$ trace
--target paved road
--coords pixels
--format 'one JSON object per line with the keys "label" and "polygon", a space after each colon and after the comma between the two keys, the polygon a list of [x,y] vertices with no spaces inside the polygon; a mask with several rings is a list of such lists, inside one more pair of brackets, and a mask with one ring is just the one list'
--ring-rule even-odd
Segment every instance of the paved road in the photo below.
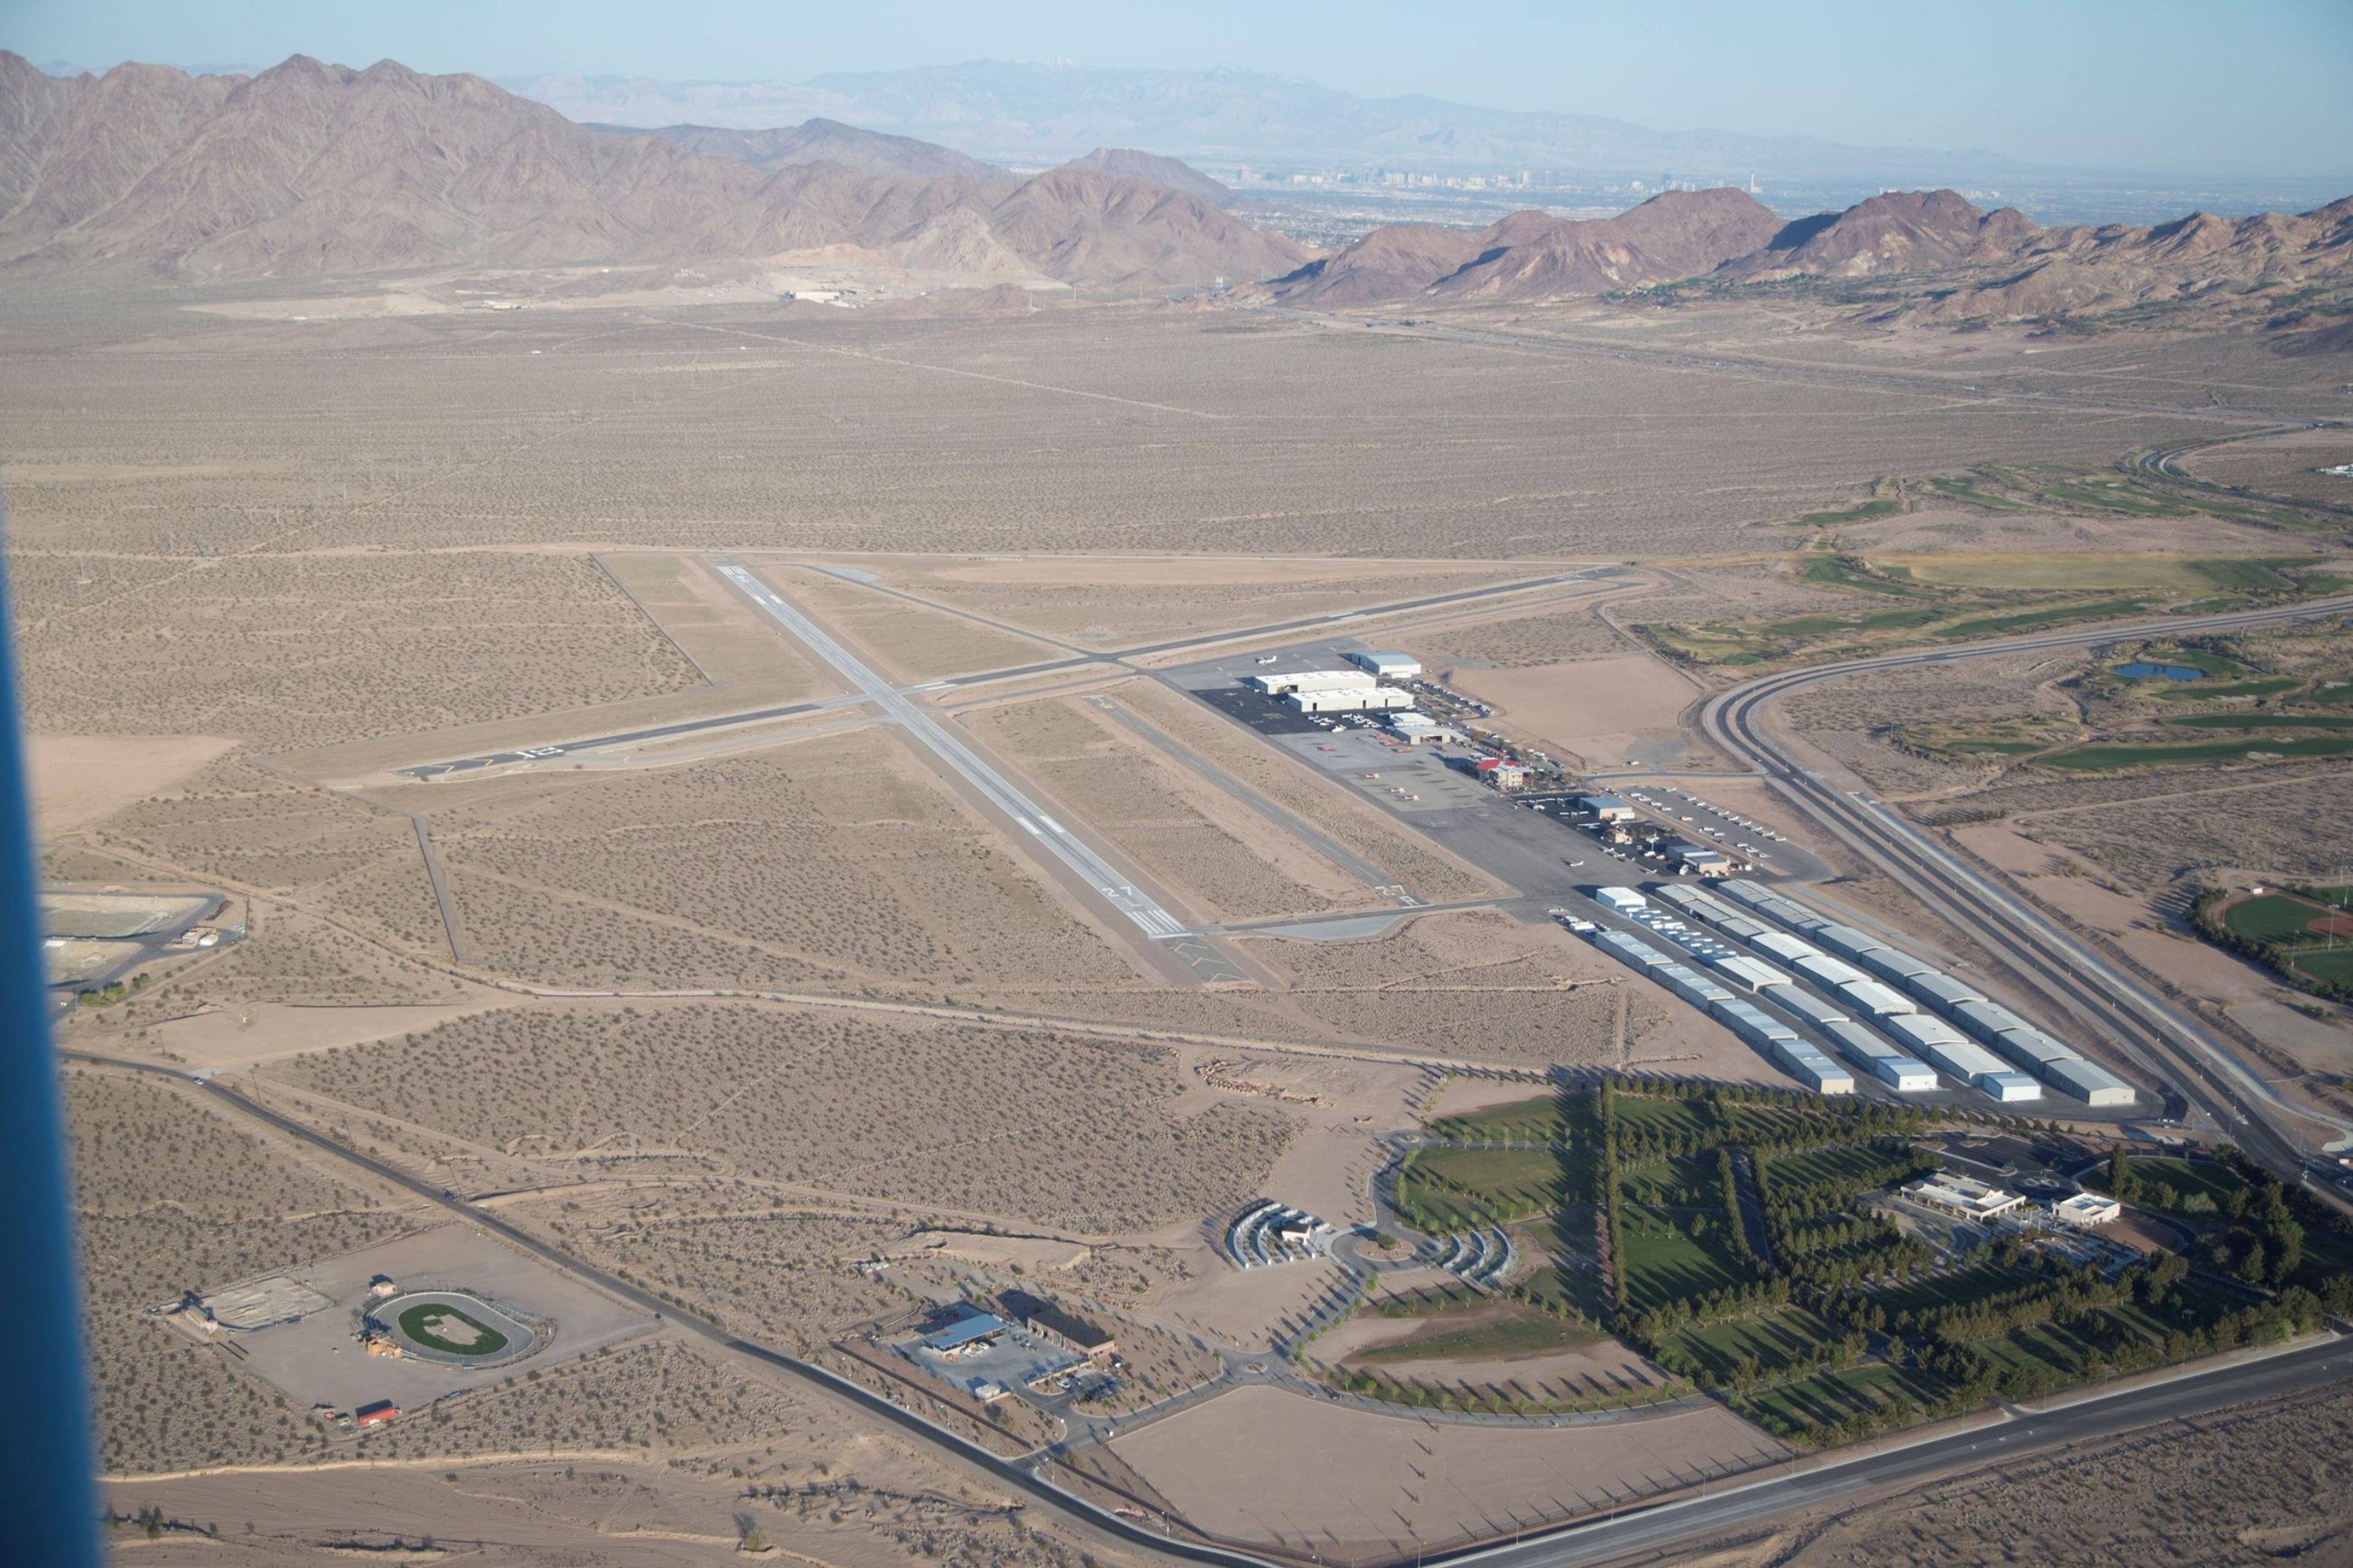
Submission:
{"label": "paved road", "polygon": [[1048,852],[1076,874],[1148,937],[1160,942],[1192,935],[1186,924],[1135,886],[951,733],[934,717],[846,649],[825,630],[740,564],[720,563],[719,573],[920,743],[955,772]]}
{"label": "paved road", "polygon": [[1163,1554],[1223,1568],[1272,1568],[1248,1554],[1170,1539],[1075,1497],[1035,1475],[1036,1457],[1010,1460],[823,1367],[743,1337],[557,1248],[466,1199],[427,1183],[259,1104],[215,1077],[197,1078],[184,1069],[60,1048],[60,1058],[195,1083],[202,1090],[232,1110],[355,1167],[521,1248],[552,1267],[582,1280],[710,1343],[772,1366],[949,1453],[1081,1524]]}
{"label": "paved road", "polygon": [[[1585,1568],[1687,1542],[1797,1507],[2022,1454],[2353,1378],[2353,1348],[2332,1341],[2254,1363],[2217,1363],[2178,1378],[2040,1415],[2021,1413],[1994,1430],[1981,1429],[1861,1457],[1504,1545],[1456,1556],[1510,1568]],[[223,1105],[357,1168],[708,1342],[774,1367],[989,1474],[1008,1487],[1080,1523],[1166,1556],[1227,1568],[1273,1568],[1248,1554],[1168,1538],[1061,1490],[1038,1475],[1039,1456],[1009,1460],[821,1366],[746,1339],[581,1260],[475,1205],[257,1103],[215,1077],[194,1080]],[[183,1069],[60,1047],[59,1058],[186,1081],[194,1076]]]}
{"label": "paved road", "polygon": [[2322,500],[2280,497],[2199,479],[2174,467],[2176,460],[2196,451],[2340,422],[2317,420],[2225,435],[2164,447],[2145,449],[2130,453],[2117,465],[2128,472],[2137,472],[2166,480],[2178,487],[2238,500],[2353,518],[2353,506]]}
{"label": "paved road", "polygon": [[1464,1554],[1452,1560],[1500,1568],[1597,1568],[1602,1564],[1655,1560],[1674,1550],[1788,1511],[2001,1459],[2010,1459],[2144,1426],[2176,1420],[2353,1378],[2353,1348],[2335,1339],[2260,1361],[2214,1365],[2187,1376],[2042,1413],[2018,1412],[1993,1427],[1982,1427],[1745,1485],[1560,1531],[1547,1537]]}
{"label": "paved road", "polygon": [[1759,723],[1764,709],[1793,689],[1831,678],[2048,648],[2076,647],[2148,636],[2204,633],[2353,611],[2353,595],[2329,599],[2215,616],[2106,625],[1950,648],[1897,654],[1769,676],[1712,698],[1702,710],[1702,727],[1728,752],[1757,766],[1808,816],[1999,954],[2061,1008],[2097,1019],[2147,1068],[2171,1078],[2252,1155],[2290,1182],[2302,1179],[2306,1158],[2291,1119],[2353,1127],[2284,1101],[2204,1026],[2008,890],[1993,883],[1894,810],[1856,793],[1836,790],[1800,766]]}

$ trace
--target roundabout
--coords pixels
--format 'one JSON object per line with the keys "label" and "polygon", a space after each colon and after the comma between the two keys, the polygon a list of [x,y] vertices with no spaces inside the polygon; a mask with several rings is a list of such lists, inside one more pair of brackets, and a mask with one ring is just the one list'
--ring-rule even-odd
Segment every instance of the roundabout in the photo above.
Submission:
{"label": "roundabout", "polygon": [[494,1366],[520,1361],[543,1349],[552,1337],[552,1327],[518,1310],[463,1290],[422,1290],[401,1293],[373,1307],[368,1315],[371,1324],[406,1356],[449,1365]]}

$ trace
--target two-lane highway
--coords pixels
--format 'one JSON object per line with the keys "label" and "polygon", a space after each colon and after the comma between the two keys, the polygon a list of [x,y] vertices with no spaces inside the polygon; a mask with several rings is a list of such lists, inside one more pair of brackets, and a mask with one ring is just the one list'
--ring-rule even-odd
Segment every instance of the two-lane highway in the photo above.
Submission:
{"label": "two-lane highway", "polygon": [[2000,1422],[1746,1483],[1729,1481],[1722,1489],[1535,1539],[1455,1556],[1452,1563],[1490,1568],[1599,1568],[1604,1564],[1666,1560],[1667,1553],[1785,1513],[1994,1461],[2013,1460],[2135,1427],[2184,1419],[2256,1400],[2302,1393],[2353,1377],[2353,1348],[2335,1338],[2257,1361],[2218,1363],[2190,1375],[2040,1412],[2021,1411]]}
{"label": "two-lane highway", "polygon": [[1702,728],[1727,753],[1757,767],[1806,816],[2000,957],[2051,1003],[2101,1029],[2144,1067],[2174,1081],[2250,1154],[2289,1182],[2304,1175],[2306,1137],[2295,1124],[2334,1126],[2340,1135],[2353,1133],[2353,1124],[2284,1101],[2203,1024],[2005,888],[2001,888],[1894,810],[1859,793],[1836,789],[1802,765],[1761,721],[1773,703],[1805,685],[1867,673],[2052,648],[2077,647],[2155,635],[2198,634],[2341,614],[2353,609],[2353,595],[2219,615],[2089,626],[1948,648],[1900,653],[1770,675],[1708,700],[1701,714]]}

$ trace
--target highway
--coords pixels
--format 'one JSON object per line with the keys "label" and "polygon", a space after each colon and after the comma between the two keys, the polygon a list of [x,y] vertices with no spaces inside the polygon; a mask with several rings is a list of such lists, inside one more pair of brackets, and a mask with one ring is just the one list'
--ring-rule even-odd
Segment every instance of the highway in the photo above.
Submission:
{"label": "highway", "polygon": [[1603,1564],[1661,1560],[1670,1552],[1787,1512],[1998,1460],[2008,1460],[2152,1424],[2179,1420],[2253,1401],[2306,1391],[2353,1377],[2353,1349],[2335,1338],[2258,1361],[2220,1363],[2184,1376],[2042,1412],[2015,1410],[2000,1422],[1747,1483],[1729,1482],[1723,1489],[1555,1532],[1549,1536],[1459,1554],[1450,1561],[1492,1568],[1599,1568]]}
{"label": "highway", "polygon": [[1192,935],[1187,925],[1129,880],[954,736],[933,716],[850,653],[821,627],[740,564],[719,563],[718,572],[891,719],[953,770],[1151,939],[1161,942]]}
{"label": "highway", "polygon": [[[2165,1380],[2041,1413],[2014,1409],[1999,1426],[1972,1429],[1750,1481],[1504,1544],[1425,1559],[1514,1568],[1592,1568],[1660,1552],[1793,1509],[2158,1423],[2324,1386],[2353,1376],[2353,1350],[2334,1339],[2251,1363],[2238,1360],[2205,1364]],[[1074,1521],[1166,1557],[1223,1568],[1280,1568],[1246,1552],[1172,1537],[1098,1507],[1041,1478],[1042,1454],[1009,1459],[822,1366],[750,1340],[580,1259],[477,1205],[258,1103],[214,1075],[60,1047],[59,1059],[187,1082],[230,1110],[358,1169],[711,1344],[769,1366],[982,1470],[1010,1489]]]}
{"label": "highway", "polygon": [[2183,472],[2174,466],[2176,460],[2191,453],[2230,444],[2266,437],[2337,422],[2315,420],[2214,437],[2164,447],[2143,449],[2127,454],[2117,465],[2126,472],[2145,475],[2189,490],[2260,505],[2353,518],[2353,506],[2314,499],[2298,499],[2272,495],[2203,479]]}
{"label": "highway", "polygon": [[2204,1026],[2009,890],[1998,886],[1892,809],[1860,794],[1835,789],[1801,766],[1761,724],[1762,714],[1778,699],[1808,684],[1864,673],[2044,649],[2076,647],[2154,635],[2195,635],[2353,611],[2353,595],[2328,599],[2213,616],[2105,625],[1947,648],[1900,653],[1771,675],[1709,699],[1700,714],[1703,730],[1729,754],[1757,768],[1809,817],[2001,958],[2058,1008],[2094,1020],[2144,1068],[2169,1078],[2247,1152],[2290,1183],[2303,1179],[2306,1155],[2291,1121],[2330,1124],[2353,1134],[2353,1125],[2284,1101]]}

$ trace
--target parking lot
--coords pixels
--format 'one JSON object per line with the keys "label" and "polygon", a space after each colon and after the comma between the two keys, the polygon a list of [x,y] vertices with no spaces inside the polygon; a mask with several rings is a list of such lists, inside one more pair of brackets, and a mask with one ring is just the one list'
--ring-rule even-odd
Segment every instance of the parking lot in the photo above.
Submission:
{"label": "parking lot", "polygon": [[1678,826],[1688,837],[1756,863],[1762,871],[1788,871],[1797,854],[1782,834],[1728,807],[1711,803],[1695,791],[1662,783],[1641,787],[1620,787],[1616,793]]}

